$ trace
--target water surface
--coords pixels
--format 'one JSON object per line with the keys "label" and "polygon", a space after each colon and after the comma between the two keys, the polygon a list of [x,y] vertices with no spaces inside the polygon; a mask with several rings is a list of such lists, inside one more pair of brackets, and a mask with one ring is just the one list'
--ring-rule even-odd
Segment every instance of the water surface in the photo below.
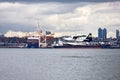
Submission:
{"label": "water surface", "polygon": [[0,51],[0,80],[120,80],[120,49],[6,49],[1,48]]}

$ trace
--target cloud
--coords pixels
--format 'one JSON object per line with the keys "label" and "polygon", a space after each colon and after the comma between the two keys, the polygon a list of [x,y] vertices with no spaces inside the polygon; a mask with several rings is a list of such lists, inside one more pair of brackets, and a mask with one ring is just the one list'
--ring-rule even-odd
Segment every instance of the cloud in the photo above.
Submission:
{"label": "cloud", "polygon": [[45,2],[58,2],[67,3],[80,2],[109,2],[120,1],[118,0],[0,0],[0,2],[23,2],[32,3]]}
{"label": "cloud", "polygon": [[[15,3],[4,2],[0,3],[0,32],[6,33],[8,30],[22,31],[27,32],[32,31],[36,31],[37,27],[37,24],[38,20],[43,30],[48,30],[53,32],[65,34],[72,33],[87,34],[90,32],[92,32],[94,36],[97,36],[97,31],[98,27],[107,28],[111,33],[116,31],[114,30],[116,29],[120,29],[120,22],[119,24],[120,18],[120,14],[119,16],[120,10],[120,2],[116,2],[98,3],[91,3],[87,2],[79,3],[60,3],[56,2],[40,3],[33,3],[29,4],[25,3]],[[113,34],[109,34],[108,36],[113,36]]]}

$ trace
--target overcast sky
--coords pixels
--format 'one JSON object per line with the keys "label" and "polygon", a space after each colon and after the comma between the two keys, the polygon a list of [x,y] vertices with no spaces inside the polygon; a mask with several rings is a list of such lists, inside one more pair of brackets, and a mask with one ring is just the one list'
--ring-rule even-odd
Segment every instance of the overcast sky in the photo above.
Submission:
{"label": "overcast sky", "polygon": [[97,31],[99,27],[103,28],[107,28],[108,32],[108,36],[115,36],[115,31],[116,29],[120,29],[120,1],[118,0],[39,0],[16,0],[0,0],[0,33],[5,33],[9,30],[20,31],[27,32],[32,31],[36,31],[37,29],[37,20],[39,20],[39,22],[43,30],[46,30],[51,31],[57,33],[62,33],[66,34],[70,33],[77,34],[87,34],[91,32],[92,32],[94,36],[97,36]]}

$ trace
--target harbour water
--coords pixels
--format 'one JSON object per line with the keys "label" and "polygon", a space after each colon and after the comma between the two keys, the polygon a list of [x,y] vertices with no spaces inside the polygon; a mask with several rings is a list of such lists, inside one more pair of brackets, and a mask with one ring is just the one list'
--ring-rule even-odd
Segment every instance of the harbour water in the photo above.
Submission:
{"label": "harbour water", "polygon": [[120,80],[120,49],[13,49],[1,48],[0,51],[0,80]]}

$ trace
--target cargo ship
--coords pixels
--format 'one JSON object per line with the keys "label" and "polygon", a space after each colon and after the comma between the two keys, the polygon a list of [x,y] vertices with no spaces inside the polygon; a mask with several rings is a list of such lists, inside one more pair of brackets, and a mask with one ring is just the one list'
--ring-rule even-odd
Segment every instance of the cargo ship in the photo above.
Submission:
{"label": "cargo ship", "polygon": [[92,35],[90,32],[88,36],[84,35],[76,36],[64,36],[60,39],[58,39],[58,40],[54,42],[54,44],[53,48],[109,48],[110,46],[110,44],[105,44],[98,42],[96,42],[92,41]]}
{"label": "cargo ship", "polygon": [[27,38],[27,48],[51,48],[51,46],[54,40],[54,37],[50,35],[43,35],[41,36],[32,36]]}
{"label": "cargo ship", "polygon": [[27,48],[39,48],[39,37],[31,36],[27,38]]}

